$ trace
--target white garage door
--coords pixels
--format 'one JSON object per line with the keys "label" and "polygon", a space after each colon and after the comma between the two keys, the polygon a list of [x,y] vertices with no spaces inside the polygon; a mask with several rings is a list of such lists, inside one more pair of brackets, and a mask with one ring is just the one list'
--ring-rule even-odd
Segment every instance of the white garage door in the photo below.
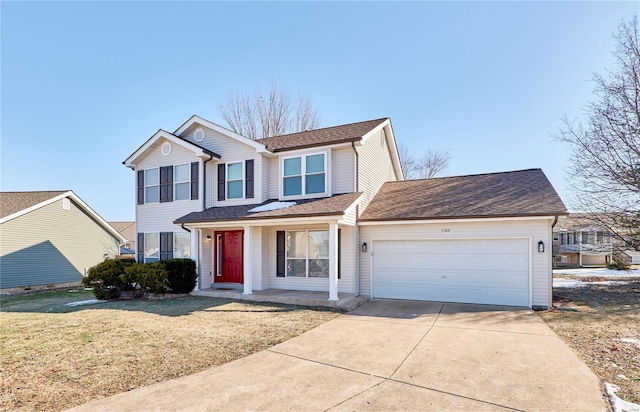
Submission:
{"label": "white garage door", "polygon": [[405,299],[524,306],[529,306],[529,248],[527,239],[494,239],[490,240],[391,240],[373,242],[373,296],[380,298]]}

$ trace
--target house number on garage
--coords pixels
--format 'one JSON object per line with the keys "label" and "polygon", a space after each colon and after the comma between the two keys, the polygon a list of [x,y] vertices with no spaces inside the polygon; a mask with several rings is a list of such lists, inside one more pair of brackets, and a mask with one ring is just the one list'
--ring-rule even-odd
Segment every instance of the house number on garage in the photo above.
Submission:
{"label": "house number on garage", "polygon": [[441,232],[451,232],[451,229],[449,228],[443,228],[442,227]]}

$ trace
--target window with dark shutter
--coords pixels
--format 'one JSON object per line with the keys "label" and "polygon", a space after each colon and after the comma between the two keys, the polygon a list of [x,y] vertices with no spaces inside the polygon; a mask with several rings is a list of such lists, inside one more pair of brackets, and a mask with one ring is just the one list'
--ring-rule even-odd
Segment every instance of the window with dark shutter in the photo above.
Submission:
{"label": "window with dark shutter", "polygon": [[144,204],[144,170],[138,170],[137,173],[137,204]]}
{"label": "window with dark shutter", "polygon": [[285,231],[277,231],[277,277],[285,277],[286,268],[285,249]]}
{"label": "window with dark shutter", "polygon": [[199,163],[197,162],[192,162],[191,165],[191,200],[197,200],[199,195]]}
{"label": "window with dark shutter", "polygon": [[160,202],[173,202],[173,166],[167,166],[165,167],[160,167]]}
{"label": "window with dark shutter", "polygon": [[223,163],[219,164],[218,165],[218,182],[217,186],[218,192],[218,201],[224,201],[225,199],[225,166],[227,166]]}
{"label": "window with dark shutter", "polygon": [[173,258],[173,232],[160,232],[160,252],[159,256],[160,260],[168,260]]}
{"label": "window with dark shutter", "polygon": [[254,160],[250,159],[245,161],[245,198],[254,198]]}
{"label": "window with dark shutter", "polygon": [[144,262],[144,233],[137,233],[137,260],[140,264]]}

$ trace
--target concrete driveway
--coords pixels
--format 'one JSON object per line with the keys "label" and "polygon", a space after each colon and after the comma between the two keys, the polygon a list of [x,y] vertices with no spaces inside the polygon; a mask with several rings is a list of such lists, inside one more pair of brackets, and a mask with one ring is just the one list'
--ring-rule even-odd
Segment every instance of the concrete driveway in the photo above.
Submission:
{"label": "concrete driveway", "polygon": [[145,410],[170,411],[222,410],[327,411],[454,410],[599,411],[607,409],[598,379],[588,368],[531,310],[495,306],[387,300],[373,300],[354,310],[300,336],[266,350],[225,365],[89,403],[73,410],[82,411],[122,411]]}

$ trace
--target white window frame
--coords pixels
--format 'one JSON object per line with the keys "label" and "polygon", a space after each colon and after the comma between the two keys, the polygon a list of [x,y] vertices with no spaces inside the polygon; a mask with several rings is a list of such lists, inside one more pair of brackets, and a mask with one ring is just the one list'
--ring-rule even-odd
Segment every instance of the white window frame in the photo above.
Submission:
{"label": "white window frame", "polygon": [[[172,170],[173,174],[173,201],[184,201],[191,200],[191,166],[190,162],[185,164],[180,164],[174,165]],[[177,174],[175,168],[180,166],[187,166],[188,173],[187,175],[188,177],[186,181],[182,181],[178,182],[176,179]],[[188,190],[188,195],[186,199],[177,199],[177,184],[183,184],[187,182]]]}
{"label": "white window frame", "polygon": [[[236,161],[232,162],[227,162],[225,165],[225,200],[236,201],[245,199],[245,185],[246,187],[245,178],[246,178],[245,173],[245,161]],[[241,164],[242,176],[240,180],[242,184],[242,196],[237,198],[229,198],[229,182],[236,182],[239,180],[229,180],[229,165],[239,164],[237,163]]]}
{"label": "white window frame", "polygon": [[183,256],[179,258],[191,258],[191,237],[189,233],[187,232],[173,232],[173,247],[172,254],[173,258],[176,258],[176,248],[177,244],[176,239],[178,235],[181,236],[186,237],[187,241],[187,245],[189,245],[189,252],[188,256]]}
{"label": "white window frame", "polygon": [[150,235],[156,235],[158,248],[157,249],[157,258],[158,259],[149,261],[150,262],[155,262],[160,261],[160,233],[158,232],[144,232],[144,239],[143,258],[143,262],[147,264],[147,244],[148,244],[147,240],[147,236]]}
{"label": "white window frame", "polygon": [[[286,244],[285,245],[285,277],[289,278],[310,279],[328,279],[329,276],[325,277],[309,277],[309,259],[310,261],[309,252],[309,232],[326,232],[329,237],[329,230],[318,229],[294,230],[285,230],[285,239],[287,239],[290,232],[306,232],[305,253],[305,276],[289,276],[287,268],[289,260],[301,260],[301,258],[291,258],[287,255]],[[315,260],[326,260],[330,262],[331,256],[326,257],[328,258],[312,258]]]}
{"label": "white window frame", "polygon": [[[160,203],[160,169],[161,168],[157,167],[156,168],[144,169],[144,204],[151,203]],[[148,201],[147,196],[147,188],[151,188],[152,187],[157,187],[158,195],[158,200],[156,201]],[[157,184],[152,185],[148,185],[147,172],[153,171],[151,170],[155,170],[157,175]]]}
{"label": "white window frame", "polygon": [[[279,177],[280,199],[302,199],[322,197],[331,195],[331,188],[330,159],[330,150],[323,150],[319,151],[308,151],[292,153],[280,157],[280,170]],[[324,171],[325,179],[324,192],[310,194],[306,194],[306,158],[311,156],[324,154]],[[301,158],[301,195],[284,195],[284,163],[286,159]],[[319,173],[312,173],[308,176],[314,175]],[[286,176],[290,178],[294,176]]]}

